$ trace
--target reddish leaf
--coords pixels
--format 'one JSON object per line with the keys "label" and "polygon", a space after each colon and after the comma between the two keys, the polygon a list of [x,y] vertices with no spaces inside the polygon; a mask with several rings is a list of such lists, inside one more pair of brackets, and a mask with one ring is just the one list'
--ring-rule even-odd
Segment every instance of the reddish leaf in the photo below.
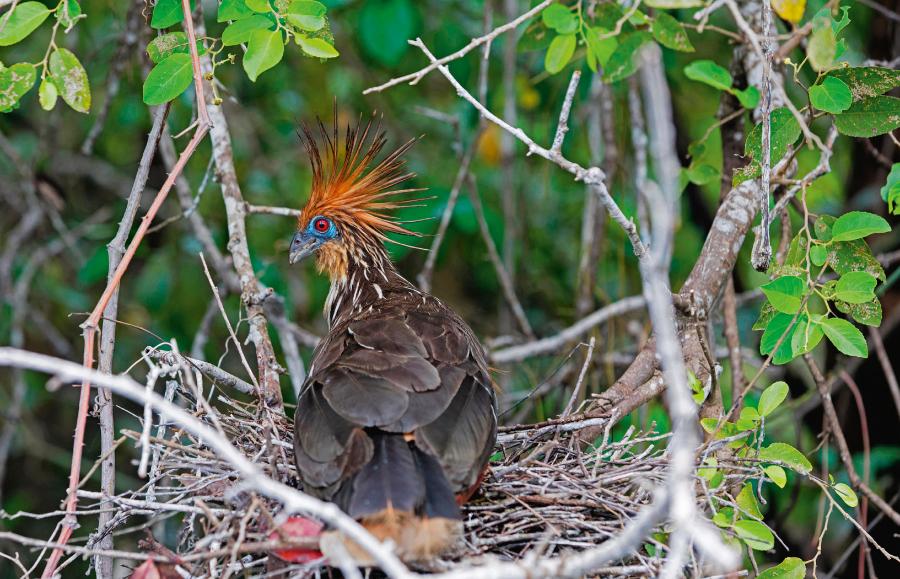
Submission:
{"label": "reddish leaf", "polygon": [[[273,540],[286,539],[297,539],[305,537],[318,537],[321,533],[323,525],[316,521],[302,517],[290,517],[286,522],[269,535],[269,539]],[[285,561],[293,563],[302,563],[311,562],[322,558],[323,554],[318,549],[304,548],[292,548],[272,551],[274,555]]]}
{"label": "reddish leaf", "polygon": [[147,560],[133,571],[133,572],[129,579],[161,579],[161,576],[155,564],[152,560]]}

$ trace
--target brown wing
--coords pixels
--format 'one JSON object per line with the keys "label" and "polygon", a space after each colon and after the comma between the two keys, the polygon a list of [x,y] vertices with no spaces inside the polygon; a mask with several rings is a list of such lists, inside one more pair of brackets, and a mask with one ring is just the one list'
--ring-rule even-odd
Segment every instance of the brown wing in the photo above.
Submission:
{"label": "brown wing", "polygon": [[496,435],[496,404],[482,351],[472,332],[456,315],[434,298],[412,295],[395,297],[390,306],[334,327],[314,355],[309,376],[297,407],[295,449],[301,477],[312,492],[330,499],[340,485],[372,459],[371,428],[392,433],[415,433],[416,446],[437,459],[456,493],[472,485],[488,458]]}

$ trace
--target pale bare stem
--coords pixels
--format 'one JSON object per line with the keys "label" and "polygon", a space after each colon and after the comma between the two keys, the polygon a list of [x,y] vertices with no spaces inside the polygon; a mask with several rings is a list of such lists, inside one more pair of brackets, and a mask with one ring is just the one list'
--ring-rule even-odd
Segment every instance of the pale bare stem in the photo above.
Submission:
{"label": "pale bare stem", "polygon": [[554,353],[610,319],[640,310],[645,306],[645,300],[643,296],[638,295],[624,298],[601,308],[585,316],[569,327],[554,335],[530,342],[493,351],[488,354],[491,362],[499,364],[519,362],[531,357]]}
{"label": "pale bare stem", "polygon": [[334,504],[321,501],[266,476],[260,468],[249,460],[218,432],[183,409],[155,394],[125,375],[111,375],[103,374],[74,363],[49,356],[2,347],[0,351],[0,365],[20,367],[54,375],[64,382],[77,380],[100,385],[108,388],[115,393],[141,404],[148,404],[160,414],[160,420],[172,422],[203,441],[217,456],[226,461],[237,471],[243,480],[244,488],[281,502],[286,512],[302,512],[319,518],[344,533],[375,559],[383,570],[391,577],[407,578],[413,576],[390,550],[374,538],[358,523],[346,515]]}
{"label": "pale bare stem", "polygon": [[[639,236],[636,227],[632,221],[626,217],[608,191],[603,171],[596,167],[586,168],[565,158],[562,154],[553,152],[539,145],[520,128],[513,127],[493,113],[469,93],[450,72],[446,66],[440,65],[436,68],[455,88],[459,96],[474,106],[484,118],[511,134],[527,146],[527,155],[535,154],[557,165],[573,175],[576,181],[585,182],[598,197],[613,219],[621,226],[628,236],[635,254],[639,260],[645,255],[646,249]],[[438,61],[419,37],[409,43],[420,49],[433,63]]]}
{"label": "pale bare stem", "polygon": [[[203,89],[189,0],[181,0],[185,17],[183,23],[189,39],[195,89],[198,107],[202,112],[194,133],[145,215],[96,305],[88,318],[82,325],[84,337],[83,367],[93,368],[98,326],[104,311],[118,289],[121,280],[153,220],[177,178],[210,128],[203,104]],[[77,525],[77,493],[89,402],[90,382],[81,383],[66,504],[67,514],[59,536],[59,545],[66,545]],[[43,578],[48,579],[53,576],[64,550],[58,546],[53,549],[42,574]]]}
{"label": "pale bare stem", "polygon": [[523,333],[530,339],[535,340],[535,336],[507,271],[504,265],[491,235],[474,178],[470,175],[468,180],[469,186],[469,196],[475,212],[481,234],[487,248],[490,259],[493,265],[506,300]]}
{"label": "pale bare stem", "polygon": [[204,272],[211,289],[220,313],[224,321],[230,337],[235,346],[244,369],[247,373],[255,389],[255,393],[260,397],[264,394],[260,391],[260,386],[255,376],[243,351],[241,343],[237,337],[220,297],[218,289],[213,280],[209,271],[204,255],[201,252],[199,255],[203,266]]}
{"label": "pale bare stem", "polygon": [[589,341],[587,350],[584,362],[569,400],[561,414],[561,418],[565,418],[573,411],[582,391],[582,387],[589,367],[590,367],[596,342],[596,338],[592,336]]}
{"label": "pale bare stem", "polygon": [[416,72],[392,79],[384,84],[366,89],[362,94],[368,94],[374,92],[379,92],[402,83],[416,84],[430,72],[454,60],[461,58],[476,48],[486,43],[490,43],[496,37],[508,31],[513,30],[521,24],[540,13],[545,8],[554,2],[554,0],[544,0],[520,16],[482,36],[474,39],[463,48],[441,59],[434,59],[431,64]]}
{"label": "pale bare stem", "polygon": [[560,111],[558,123],[553,142],[550,149],[551,153],[560,154],[565,137],[569,129],[568,122],[573,102],[581,76],[581,71],[577,69],[572,74]]}
{"label": "pale bare stem", "polygon": [[[132,227],[149,175],[150,169],[158,147],[170,106],[166,104],[152,110],[153,122],[131,190],[124,214],[114,237],[107,246],[109,264],[108,269],[108,282],[112,282],[117,268],[125,251],[125,244]],[[110,391],[100,388],[97,399],[101,444],[101,455],[105,456],[102,466],[101,477],[101,492],[108,496],[114,494],[116,473],[115,468],[115,455],[111,450],[115,437],[113,404]],[[111,373],[117,328],[114,321],[118,314],[118,287],[103,312],[98,369],[102,372]],[[99,578],[111,578],[113,574],[113,561],[109,558],[98,557],[94,562]],[[112,533],[108,533],[102,537],[99,545],[101,549],[114,549],[114,541]],[[106,527],[113,519],[113,513],[100,513],[97,529]]]}
{"label": "pale bare stem", "polygon": [[289,217],[299,218],[301,211],[296,209],[281,207],[263,206],[253,205],[248,203],[245,204],[246,212],[250,214],[265,214]]}
{"label": "pale bare stem", "polygon": [[673,524],[669,553],[660,577],[680,577],[691,543],[722,568],[730,571],[738,562],[738,556],[722,542],[718,534],[699,519],[695,498],[694,483],[695,453],[700,441],[697,431],[697,407],[692,400],[669,286],[668,247],[673,237],[678,198],[678,172],[680,168],[675,147],[675,129],[672,114],[670,93],[662,67],[660,50],[655,44],[643,50],[640,77],[650,135],[650,151],[660,184],[658,193],[649,191],[655,209],[652,221],[654,245],[647,259],[640,262],[646,300],[654,330],[656,349],[667,385],[666,394],[674,434],[669,447],[671,462],[667,487],[670,498],[669,514]]}
{"label": "pale bare stem", "polygon": [[[762,19],[764,36],[761,48],[759,41],[748,26],[745,32],[753,44],[754,49],[759,53],[762,60],[762,104],[761,111],[762,119],[761,142],[761,175],[758,199],[761,221],[758,233],[754,242],[751,255],[751,264],[758,271],[766,271],[769,266],[772,254],[770,235],[771,218],[769,208],[770,201],[771,161],[771,126],[772,92],[771,72],[773,48],[769,33],[772,28],[770,3],[764,0],[761,4],[763,13]],[[737,21],[747,25],[733,1],[729,3],[729,8]]]}
{"label": "pale bare stem", "polygon": [[479,127],[461,161],[436,233],[430,247],[422,270],[417,277],[418,284],[423,291],[430,291],[431,280],[439,251],[448,228],[462,187],[468,174],[471,163],[477,149],[477,143],[483,132],[483,127]]}

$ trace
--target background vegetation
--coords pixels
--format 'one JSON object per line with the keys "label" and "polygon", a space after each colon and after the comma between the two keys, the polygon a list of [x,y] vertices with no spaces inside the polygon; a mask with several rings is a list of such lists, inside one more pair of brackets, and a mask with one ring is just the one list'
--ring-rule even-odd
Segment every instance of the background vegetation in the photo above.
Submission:
{"label": "background vegetation", "polygon": [[[423,236],[416,243],[429,248],[467,151],[488,230],[510,274],[534,336],[527,336],[511,313],[485,244],[468,187],[463,187],[435,262],[431,290],[459,311],[491,349],[555,334],[599,307],[643,293],[638,261],[624,232],[602,212],[587,270],[582,259],[587,188],[553,164],[531,156],[494,124],[480,125],[478,113],[435,71],[419,82],[363,95],[363,90],[427,65],[426,59],[406,41],[420,36],[436,56],[449,54],[485,33],[484,1],[322,0],[328,14],[299,13],[283,25],[292,38],[279,58],[264,36],[232,29],[230,42],[222,12],[229,5],[239,23],[253,2],[204,2],[206,32],[200,42],[216,63],[214,93],[228,117],[236,170],[247,204],[298,209],[305,201],[311,173],[296,136],[299,122],[330,118],[335,102],[341,124],[378,110],[391,145],[422,136],[409,155],[415,186],[426,187],[434,199],[403,214]],[[152,122],[152,106],[174,99],[165,124],[173,135],[187,130],[196,116],[190,61],[183,41],[170,53],[162,40],[146,51],[155,36],[180,31],[180,5],[169,21],[150,4],[104,0],[46,2],[47,20],[19,40],[1,27],[8,0],[0,13],[0,136],[0,250],[9,260],[1,269],[0,342],[80,362],[82,345],[80,326],[106,286],[109,264],[106,244],[114,237]],[[609,30],[630,3],[561,2],[563,13],[539,16],[490,44],[484,105],[549,148],[572,70],[582,70],[563,154],[584,166],[602,166],[609,191],[626,215],[638,219],[640,212],[633,112],[634,55],[643,43],[661,42],[683,172],[671,266],[671,286],[680,288],[695,265],[719,204],[722,181],[746,161],[723,151],[718,118],[726,89],[758,106],[742,78],[717,89],[712,61],[728,70],[740,31],[726,9],[713,12],[706,30],[698,33],[691,8],[666,10],[641,5],[616,38],[601,39],[593,29]],[[183,172],[194,204],[187,211],[170,195],[121,282],[113,372],[126,372],[146,348],[168,339],[239,376],[244,372],[215,309],[198,254],[205,247],[186,214],[200,216],[223,253],[230,239],[209,139],[202,141]],[[898,412],[877,356],[848,365],[844,354],[860,346],[854,333],[849,347],[789,348],[760,379],[747,401],[754,407],[761,389],[780,379],[789,386],[788,400],[767,421],[766,439],[790,443],[810,459],[815,473],[850,483],[834,444],[823,443],[823,413],[813,380],[800,354],[807,348],[822,370],[846,370],[858,386],[859,398],[840,381],[833,400],[855,462],[875,492],[892,502],[900,489]],[[76,388],[47,388],[46,376],[28,371],[18,395],[13,370],[2,369],[0,395],[3,425],[0,488],[3,513],[56,511],[65,495],[78,397]],[[846,129],[834,143],[829,172],[807,186],[804,205],[814,216],[870,211],[897,225],[886,200],[898,193],[896,109],[879,113],[889,127]],[[892,3],[852,2],[827,14],[831,28],[850,18],[830,41],[844,50],[823,68],[816,66],[814,35],[804,36],[790,56],[801,67],[777,66],[789,97],[802,109],[832,65],[897,67],[900,21]],[[311,266],[289,267],[286,249],[296,226],[290,217],[250,212],[245,219],[252,265],[261,283],[283,298],[287,318],[315,336],[325,332],[321,311],[329,285]],[[507,422],[542,421],[565,408],[581,366],[576,342],[515,364],[497,364]],[[760,354],[760,331],[751,330],[764,306],[792,318],[808,289],[752,292],[775,277],[794,277],[809,248],[794,249],[766,274],[753,270],[749,240],[741,248],[733,276],[746,381],[774,348]],[[791,555],[810,560],[816,553],[826,510],[822,489],[791,473],[783,490],[767,485],[764,519],[784,542],[755,554],[761,567]],[[652,331],[647,315],[636,310],[590,330],[598,343],[582,398],[605,391],[631,362]],[[883,314],[881,338],[895,368],[899,349],[897,271],[898,230],[875,224],[867,243],[885,266],[882,274],[872,269]],[[859,534],[837,515],[830,520],[818,566],[840,576],[857,575],[856,555],[834,567]],[[729,409],[733,401],[731,364],[718,310],[711,317],[710,347],[723,368],[715,384]],[[621,420],[612,436],[634,425],[670,430],[663,399],[653,398]],[[818,16],[826,2],[809,0],[797,19],[784,6],[774,17],[781,42]],[[4,518],[3,528],[32,537],[49,537],[57,519]],[[449,65],[451,74],[477,94],[480,48]],[[392,244],[399,267],[411,280],[421,273],[427,253]],[[168,174],[164,155],[156,155],[142,201],[141,215]],[[526,1],[493,1],[491,29],[527,11]],[[773,164],[801,135],[789,113],[776,122],[773,115],[772,137],[797,132],[771,159]],[[132,489],[141,483],[126,458],[136,450],[121,448],[117,486]],[[100,454],[99,432],[92,416],[87,429],[83,474]],[[816,167],[821,151],[796,145],[796,179]],[[892,554],[900,552],[896,526],[888,520],[871,533]],[[116,411],[116,427],[140,430],[134,407],[124,402]],[[899,568],[874,552],[866,569],[888,577]],[[810,127],[824,141],[832,120],[824,104]],[[240,296],[219,279],[233,321],[242,309]],[[746,111],[736,116],[740,134],[750,133],[754,117]],[[31,274],[26,302],[16,299],[15,283]],[[789,207],[794,232],[802,230],[802,205]],[[20,96],[12,73],[36,76]],[[286,404],[294,400],[290,378],[279,379]],[[783,230],[775,219],[772,246],[779,249]],[[284,364],[280,336],[272,331],[277,357]],[[300,339],[302,360],[308,361],[312,349]],[[70,55],[82,64],[88,80],[82,81]],[[874,289],[861,279],[866,304]],[[834,301],[833,318],[849,311]],[[174,140],[181,151],[191,130]],[[866,521],[854,494],[855,517]],[[37,63],[32,73],[13,63]],[[87,486],[96,488],[100,474],[94,473]],[[822,315],[824,301],[808,313]]]}

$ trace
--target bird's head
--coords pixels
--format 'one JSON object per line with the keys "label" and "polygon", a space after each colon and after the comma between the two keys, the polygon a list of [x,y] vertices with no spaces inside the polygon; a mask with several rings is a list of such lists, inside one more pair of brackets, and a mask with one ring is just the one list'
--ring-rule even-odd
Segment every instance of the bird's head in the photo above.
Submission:
{"label": "bird's head", "polygon": [[415,141],[408,141],[376,163],[376,159],[386,143],[386,139],[374,117],[366,122],[360,121],[354,128],[348,125],[344,138],[340,139],[336,114],[330,131],[319,121],[315,129],[303,124],[300,135],[311,162],[313,176],[309,199],[299,218],[297,230],[290,243],[289,261],[292,265],[315,254],[319,268],[334,277],[345,273],[348,262],[358,256],[377,251],[383,252],[382,243],[389,233],[417,236],[387,212],[410,205],[423,199],[403,198],[404,194],[423,190],[418,188],[394,188],[415,176],[408,171],[403,155]]}

